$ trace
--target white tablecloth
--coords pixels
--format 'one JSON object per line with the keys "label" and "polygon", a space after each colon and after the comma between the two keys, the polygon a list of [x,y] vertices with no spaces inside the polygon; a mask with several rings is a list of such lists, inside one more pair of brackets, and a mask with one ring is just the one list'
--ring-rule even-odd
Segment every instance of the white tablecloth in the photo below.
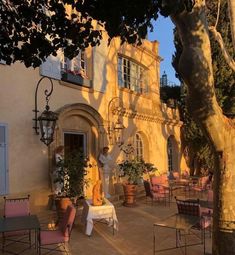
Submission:
{"label": "white tablecloth", "polygon": [[82,219],[81,217],[82,223],[86,224],[86,234],[90,236],[93,228],[93,219],[104,219],[107,221],[108,225],[113,227],[116,230],[118,230],[118,222],[114,206],[113,205],[110,201],[105,198],[105,204],[100,206],[94,206],[91,204],[91,200],[85,200],[84,203],[82,214]]}

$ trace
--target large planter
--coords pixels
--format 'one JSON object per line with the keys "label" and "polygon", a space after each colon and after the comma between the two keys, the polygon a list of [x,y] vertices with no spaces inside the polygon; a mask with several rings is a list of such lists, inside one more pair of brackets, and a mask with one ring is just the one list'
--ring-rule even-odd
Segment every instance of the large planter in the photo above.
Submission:
{"label": "large planter", "polygon": [[72,204],[72,202],[70,198],[66,197],[56,197],[55,201],[56,209],[58,218],[58,222],[62,218],[68,206]]}
{"label": "large planter", "polygon": [[123,184],[124,196],[124,201],[123,205],[128,207],[132,207],[136,206],[136,197],[137,189],[137,185],[129,184]]}

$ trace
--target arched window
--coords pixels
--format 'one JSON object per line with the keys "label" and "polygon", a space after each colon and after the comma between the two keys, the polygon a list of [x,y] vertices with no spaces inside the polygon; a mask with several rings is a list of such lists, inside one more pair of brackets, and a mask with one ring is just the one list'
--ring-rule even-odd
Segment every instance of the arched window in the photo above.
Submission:
{"label": "arched window", "polygon": [[167,148],[168,164],[168,171],[171,172],[173,171],[173,150],[172,137],[169,137],[167,141]]}
{"label": "arched window", "polygon": [[143,141],[140,135],[141,134],[136,133],[135,138],[135,157],[139,160],[144,158],[144,154]]}

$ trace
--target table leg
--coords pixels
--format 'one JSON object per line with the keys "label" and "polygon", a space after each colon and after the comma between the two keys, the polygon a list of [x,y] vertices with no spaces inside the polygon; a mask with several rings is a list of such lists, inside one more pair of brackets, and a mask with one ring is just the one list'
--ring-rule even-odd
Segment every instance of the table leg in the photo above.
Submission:
{"label": "table leg", "polygon": [[185,245],[184,254],[186,255],[187,253],[186,239],[186,233],[184,233],[184,247]]}
{"label": "table leg", "polygon": [[153,226],[153,255],[155,255],[155,226]]}

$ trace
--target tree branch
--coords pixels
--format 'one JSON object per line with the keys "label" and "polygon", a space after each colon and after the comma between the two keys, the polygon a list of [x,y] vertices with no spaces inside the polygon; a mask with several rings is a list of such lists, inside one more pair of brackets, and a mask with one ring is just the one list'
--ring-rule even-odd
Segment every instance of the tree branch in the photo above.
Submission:
{"label": "tree branch", "polygon": [[218,5],[217,12],[217,16],[215,26],[216,29],[219,19],[220,9],[220,3],[221,5],[220,0],[218,0]]}
{"label": "tree branch", "polygon": [[231,30],[233,45],[235,51],[235,1],[233,0],[227,0],[228,5],[228,9],[230,21]]}
{"label": "tree branch", "polygon": [[231,56],[228,52],[224,44],[223,39],[220,33],[216,30],[216,26],[210,26],[209,29],[212,33],[215,39],[219,44],[223,55],[227,63],[232,70],[235,71],[235,62]]}

